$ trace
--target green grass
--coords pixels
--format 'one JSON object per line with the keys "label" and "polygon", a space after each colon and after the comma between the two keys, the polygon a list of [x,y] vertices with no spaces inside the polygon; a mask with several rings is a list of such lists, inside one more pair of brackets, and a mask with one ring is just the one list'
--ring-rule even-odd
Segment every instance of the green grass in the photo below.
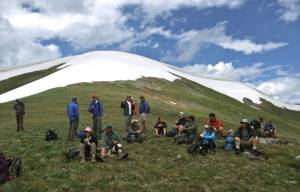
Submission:
{"label": "green grass", "polygon": [[[173,83],[164,80],[152,78],[146,78],[135,81],[90,84],[84,83],[51,90],[23,99],[26,104],[25,133],[16,133],[15,128],[15,120],[12,102],[0,104],[0,148],[8,157],[21,156],[24,164],[22,177],[18,181],[13,181],[1,186],[3,191],[129,191],[267,191],[279,192],[300,190],[300,164],[294,160],[295,155],[300,155],[300,121],[300,113],[277,108],[268,103],[263,103],[258,110],[253,108],[187,80],[178,80]],[[130,154],[130,160],[121,162],[116,159],[112,159],[104,163],[90,163],[82,164],[76,161],[67,162],[64,157],[64,152],[73,147],[78,147],[78,142],[70,143],[66,141],[68,129],[68,120],[66,114],[66,106],[73,95],[77,96],[80,106],[80,129],[92,124],[87,109],[90,97],[94,92],[103,100],[105,109],[104,124],[113,123],[119,133],[123,133],[123,123],[120,102],[127,95],[133,95],[136,99],[140,95],[145,95],[151,106],[151,113],[144,143],[124,144],[125,148]],[[222,140],[218,140],[217,153],[204,156],[192,156],[186,153],[187,145],[176,146],[171,138],[156,138],[152,127],[158,116],[163,116],[170,127],[171,127],[179,111],[195,115],[200,125],[199,130],[200,132],[209,112],[216,112],[217,116],[224,121],[225,129],[236,129],[241,118],[253,118],[261,116],[272,120],[278,129],[278,135],[280,139],[290,141],[288,145],[275,144],[271,146],[259,145],[260,149],[265,151],[269,159],[265,161],[251,160],[243,156],[238,156],[232,153],[227,153],[222,150]],[[52,142],[43,141],[46,128],[55,128],[60,136],[59,140]],[[8,82],[2,81],[0,86],[6,87]],[[170,103],[170,101],[177,103],[176,105]],[[175,158],[180,154],[182,158]]]}

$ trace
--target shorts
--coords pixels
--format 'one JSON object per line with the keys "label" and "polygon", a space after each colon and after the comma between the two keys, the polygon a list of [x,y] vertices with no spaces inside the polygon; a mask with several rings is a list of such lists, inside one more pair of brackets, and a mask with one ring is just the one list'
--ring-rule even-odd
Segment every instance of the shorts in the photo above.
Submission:
{"label": "shorts", "polygon": [[147,114],[145,113],[141,113],[140,116],[141,121],[146,121],[147,119]]}

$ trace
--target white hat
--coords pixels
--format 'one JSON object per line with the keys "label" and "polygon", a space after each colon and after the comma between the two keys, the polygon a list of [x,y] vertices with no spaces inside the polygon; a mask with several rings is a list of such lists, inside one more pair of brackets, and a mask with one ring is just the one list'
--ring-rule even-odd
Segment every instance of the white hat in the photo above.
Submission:
{"label": "white hat", "polygon": [[239,122],[241,123],[245,123],[249,124],[249,123],[248,119],[243,119]]}
{"label": "white hat", "polygon": [[184,112],[180,112],[179,115],[180,116],[184,116]]}
{"label": "white hat", "polygon": [[206,124],[207,125],[204,125],[205,130],[206,129],[210,128],[210,126]]}

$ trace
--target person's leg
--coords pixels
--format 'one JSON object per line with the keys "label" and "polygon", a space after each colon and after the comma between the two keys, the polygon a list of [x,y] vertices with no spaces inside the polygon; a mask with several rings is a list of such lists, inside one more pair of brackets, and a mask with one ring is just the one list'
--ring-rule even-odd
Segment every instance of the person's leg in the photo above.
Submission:
{"label": "person's leg", "polygon": [[252,145],[252,148],[253,150],[257,150],[257,146],[258,142],[259,141],[257,137],[251,137],[249,141]]}
{"label": "person's leg", "polygon": [[19,122],[20,118],[19,120],[19,115],[16,115],[17,129],[17,131],[20,131],[20,120]]}
{"label": "person's leg", "polygon": [[239,137],[235,137],[235,141],[236,149],[239,150],[240,150],[240,146],[241,140]]}
{"label": "person's leg", "polygon": [[163,128],[163,136],[166,136],[167,132],[167,128]]}
{"label": "person's leg", "polygon": [[101,155],[100,153],[102,159],[103,158],[104,158],[107,152],[107,149],[104,147],[102,147],[101,150]]}
{"label": "person's leg", "polygon": [[80,154],[81,162],[85,162],[85,144],[81,143],[80,144]]}
{"label": "person's leg", "polygon": [[79,120],[75,120],[73,127],[73,134],[72,137],[73,135],[73,140],[77,137],[79,122]]}
{"label": "person's leg", "polygon": [[221,137],[223,137],[223,128],[221,126],[218,130],[217,128],[217,134]]}
{"label": "person's leg", "polygon": [[160,133],[159,128],[155,128],[155,132],[156,136],[160,136]]}
{"label": "person's leg", "polygon": [[24,131],[23,120],[24,116],[22,115],[20,115],[20,128],[23,132]]}
{"label": "person's leg", "polygon": [[94,116],[93,118],[92,116],[93,124],[93,132],[96,138],[98,138],[98,128],[97,121],[98,117]]}
{"label": "person's leg", "polygon": [[101,136],[103,132],[102,127],[102,118],[100,115],[97,120],[98,131],[99,139],[101,139]]}
{"label": "person's leg", "polygon": [[96,144],[95,143],[91,143],[90,150],[90,154],[92,162],[93,161],[95,161],[96,148]]}
{"label": "person's leg", "polygon": [[70,120],[69,125],[68,139],[68,141],[72,141],[72,136],[71,135],[72,133],[73,121]]}

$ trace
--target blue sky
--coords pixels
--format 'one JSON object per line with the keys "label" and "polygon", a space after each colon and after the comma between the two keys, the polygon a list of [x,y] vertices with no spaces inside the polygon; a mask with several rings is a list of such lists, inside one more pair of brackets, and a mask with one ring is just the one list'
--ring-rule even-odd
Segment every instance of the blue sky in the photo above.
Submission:
{"label": "blue sky", "polygon": [[0,35],[1,39],[0,68],[22,65],[95,50],[116,50],[134,53],[175,65],[195,75],[242,81],[274,97],[289,103],[300,103],[300,11],[300,0],[154,0],[118,0],[112,1],[98,0],[63,0],[59,1],[35,0],[1,0],[0,5]]}

